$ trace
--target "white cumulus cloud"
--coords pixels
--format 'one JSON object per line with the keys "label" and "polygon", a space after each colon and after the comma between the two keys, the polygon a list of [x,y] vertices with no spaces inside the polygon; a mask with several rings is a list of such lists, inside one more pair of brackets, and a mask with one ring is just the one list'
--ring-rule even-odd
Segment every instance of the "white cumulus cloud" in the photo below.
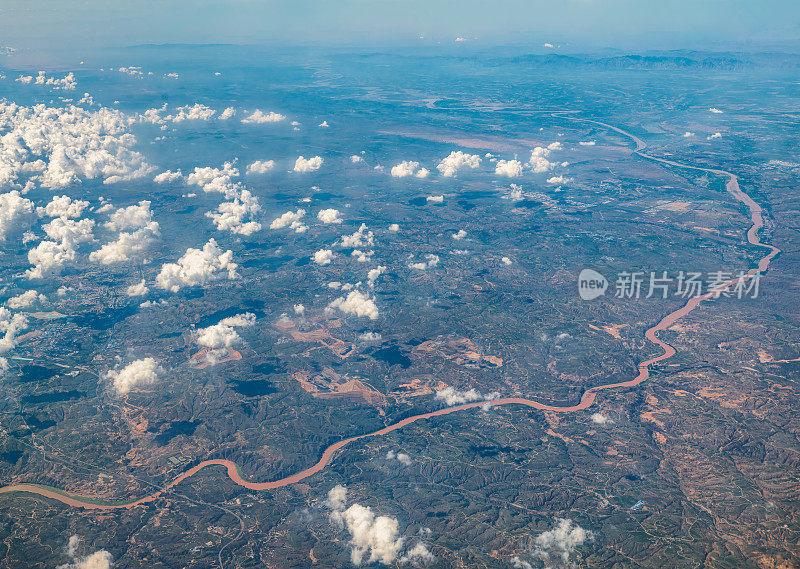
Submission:
{"label": "white cumulus cloud", "polygon": [[341,212],[337,209],[329,208],[330,209],[325,209],[318,212],[317,217],[322,223],[327,224],[342,224]]}
{"label": "white cumulus cloud", "polygon": [[[34,207],[32,201],[22,196],[18,190],[13,190],[0,195],[0,241],[6,240],[7,236],[13,233],[20,233],[32,224]],[[2,155],[2,137],[0,137],[0,155]],[[0,170],[0,185],[2,185],[2,173]],[[2,165],[0,162],[0,169]]]}
{"label": "white cumulus cloud", "polygon": [[51,107],[41,104],[28,107],[0,100],[0,132],[4,133],[0,140],[0,187],[20,187],[25,180],[39,186],[53,189],[62,188],[84,179],[101,179],[107,184],[141,177],[152,171],[142,155],[132,149],[137,140],[128,129],[137,119],[115,110],[106,108],[91,111],[72,105],[65,107]]}
{"label": "white cumulus cloud", "polygon": [[105,244],[98,250],[92,252],[89,256],[90,260],[96,262],[107,265],[115,263],[125,262],[140,257],[156,241],[160,234],[159,229],[159,224],[152,220],[144,227],[132,232],[120,232],[116,240]]}
{"label": "white cumulus cloud", "polygon": [[232,201],[220,203],[216,210],[205,213],[206,217],[210,218],[219,231],[229,231],[233,233],[248,236],[262,229],[262,225],[258,222],[251,219],[262,210],[258,200],[249,190],[241,189]]}
{"label": "white cumulus cloud", "polygon": [[249,165],[246,170],[247,174],[262,174],[266,173],[274,168],[275,164],[274,160],[268,160],[264,161],[255,161]]}
{"label": "white cumulus cloud", "polygon": [[29,290],[17,296],[10,298],[7,302],[9,308],[17,310],[31,307],[37,303],[41,303],[46,302],[47,299],[45,295],[37,293],[35,290]]}
{"label": "white cumulus cloud", "polygon": [[424,256],[425,260],[418,262],[409,264],[409,268],[420,270],[426,270],[437,266],[440,260],[439,256],[434,254],[427,254]]}
{"label": "white cumulus cloud", "polygon": [[72,535],[69,540],[66,549],[67,554],[72,560],[68,563],[57,566],[56,569],[111,569],[113,560],[111,553],[105,550],[99,550],[85,556],[78,556],[77,551],[82,540],[76,535]]}
{"label": "white cumulus cloud", "polygon": [[408,550],[399,560],[400,565],[409,564],[415,567],[423,567],[432,564],[437,558],[431,553],[423,542],[418,542]]}
{"label": "white cumulus cloud", "polygon": [[379,276],[387,272],[387,267],[380,265],[368,271],[367,281],[370,287],[374,287],[374,285]]}
{"label": "white cumulus cloud", "polygon": [[332,250],[328,249],[323,249],[315,252],[313,256],[313,261],[317,264],[322,266],[330,264],[335,256]]}
{"label": "white cumulus cloud", "polygon": [[388,450],[385,459],[390,460],[396,460],[405,466],[411,465],[413,461],[409,455],[405,453],[401,452],[396,452],[393,450]]}
{"label": "white cumulus cloud", "polygon": [[341,238],[340,245],[345,248],[369,247],[374,245],[374,235],[372,231],[368,230],[366,224],[362,224],[357,231],[350,235],[344,236]]}
{"label": "white cumulus cloud", "polygon": [[444,177],[453,177],[461,169],[466,167],[474,169],[480,166],[481,158],[477,155],[472,155],[459,151],[453,151],[438,164],[437,168]]}
{"label": "white cumulus cloud", "polygon": [[142,385],[149,385],[155,383],[162,372],[157,363],[152,357],[148,357],[134,361],[121,369],[109,370],[105,376],[112,381],[113,386],[118,394],[126,394],[134,387]]}
{"label": "white cumulus cloud", "polygon": [[500,160],[496,163],[495,174],[510,177],[518,177],[522,175],[523,171],[523,165],[520,161],[516,160]]}
{"label": "white cumulus cloud", "polygon": [[37,208],[37,214],[41,217],[52,217],[77,218],[81,216],[83,212],[89,205],[89,201],[79,200],[74,200],[65,194],[61,196],[54,196],[50,202],[44,207]]}
{"label": "white cumulus cloud", "polygon": [[246,124],[252,124],[273,123],[280,122],[286,119],[284,115],[274,112],[265,113],[260,110],[256,110],[251,114],[240,121]]}
{"label": "white cumulus cloud", "polygon": [[126,288],[126,294],[131,297],[142,296],[146,295],[149,292],[149,288],[146,286],[144,278],[142,280]]}
{"label": "white cumulus cloud", "polygon": [[558,143],[554,143],[546,147],[536,147],[532,150],[528,165],[534,173],[544,173],[553,169],[557,164],[547,159],[553,149],[558,149],[559,147],[552,148],[554,144],[560,144]]}
{"label": "white cumulus cloud", "polygon": [[494,392],[483,394],[473,388],[465,391],[458,390],[450,386],[436,392],[435,398],[442,401],[448,406],[458,405],[476,401],[491,400],[500,398],[500,393]]}
{"label": "white cumulus cloud", "polygon": [[419,162],[413,161],[404,161],[392,167],[390,172],[392,177],[407,177],[414,176],[418,178],[424,178],[429,175],[429,171],[425,168],[420,168]]}
{"label": "white cumulus cloud", "polygon": [[[90,254],[91,261],[107,265],[127,261],[141,256],[157,239],[160,235],[158,222],[152,220],[152,213],[150,209],[151,202],[146,200],[134,205],[116,210],[105,225],[109,229],[119,231],[116,240],[106,243],[98,250]],[[122,231],[131,229],[135,231]]]}
{"label": "white cumulus cloud", "polygon": [[357,290],[353,290],[345,297],[338,297],[328,305],[327,310],[330,311],[337,309],[345,314],[360,317],[366,317],[372,320],[376,320],[380,314],[373,298]]}
{"label": "white cumulus cloud", "polygon": [[593,536],[592,532],[584,529],[569,519],[556,518],[557,525],[553,529],[540,534],[534,539],[535,547],[533,554],[549,566],[553,564],[560,564],[566,567],[571,567],[570,557],[577,548],[592,540]]}
{"label": "white cumulus cloud", "polygon": [[[15,348],[17,344],[17,340],[20,332],[28,327],[28,318],[23,314],[14,314],[8,309],[0,306],[0,356]],[[4,358],[0,358],[0,366],[5,367],[6,362]]]}
{"label": "white cumulus cloud", "polygon": [[155,282],[161,289],[177,292],[184,286],[191,286],[204,285],[213,281],[225,278],[233,280],[239,277],[235,269],[239,266],[232,262],[233,254],[231,250],[223,251],[212,237],[201,249],[190,248],[179,258],[177,262],[164,264]]}
{"label": "white cumulus cloud", "polygon": [[289,227],[299,233],[301,233],[307,230],[307,226],[302,223],[301,220],[306,214],[306,210],[302,209],[299,209],[294,212],[288,211],[272,221],[270,225],[270,229],[280,229],[288,226]]}
{"label": "white cumulus cloud", "polygon": [[307,159],[301,155],[296,159],[293,170],[295,172],[303,173],[315,171],[320,169],[324,161],[321,156],[315,156]]}
{"label": "white cumulus cloud", "polygon": [[118,209],[110,216],[110,220],[105,223],[105,227],[112,230],[121,230],[139,228],[146,226],[152,219],[152,213],[150,209],[151,201],[144,200],[128,207]]}
{"label": "white cumulus cloud", "polygon": [[208,348],[211,350],[218,350],[224,348],[229,348],[241,340],[239,334],[235,331],[234,327],[251,327],[255,324],[256,316],[251,313],[245,313],[226,318],[214,325],[198,330],[195,335],[196,343],[200,346]]}
{"label": "white cumulus cloud", "polygon": [[154,182],[156,183],[163,184],[175,182],[182,178],[182,174],[180,170],[175,171],[167,170],[159,174],[154,177]]}
{"label": "white cumulus cloud", "polygon": [[356,503],[345,509],[347,498],[347,489],[342,486],[335,486],[329,493],[325,504],[331,511],[329,515],[332,522],[341,527],[345,527],[350,535],[351,559],[354,565],[360,565],[364,562],[371,563],[379,562],[387,566],[395,561],[403,548],[404,540],[399,534],[399,524],[396,518],[388,516],[378,516],[369,508]]}

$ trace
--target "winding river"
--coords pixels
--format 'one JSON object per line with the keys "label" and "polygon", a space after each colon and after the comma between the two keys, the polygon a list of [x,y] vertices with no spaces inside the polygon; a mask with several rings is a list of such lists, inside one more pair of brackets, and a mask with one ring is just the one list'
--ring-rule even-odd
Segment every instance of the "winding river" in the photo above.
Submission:
{"label": "winding river", "polygon": [[[236,464],[228,460],[217,459],[204,461],[184,472],[157,492],[134,501],[110,503],[75,495],[37,484],[17,484],[0,488],[0,493],[25,492],[56,500],[69,506],[98,510],[127,509],[139,506],[155,500],[188,478],[205,468],[217,466],[225,468],[228,476],[234,483],[251,490],[260,491],[274,489],[297,483],[323,470],[330,462],[336,452],[353,442],[372,437],[379,437],[418,421],[472,409],[512,405],[520,405],[546,411],[566,413],[587,410],[595,401],[598,393],[604,390],[633,387],[649,379],[650,366],[673,356],[676,352],[675,348],[658,338],[656,334],[667,329],[700,305],[705,300],[713,298],[726,289],[737,284],[738,276],[718,285],[703,295],[692,297],[680,308],[665,316],[645,333],[647,340],[661,348],[664,352],[640,363],[635,377],[627,381],[593,387],[584,392],[578,404],[571,406],[554,406],[523,398],[505,398],[467,403],[409,417],[379,430],[339,441],[326,448],[318,462],[307,469],[279,480],[257,483],[243,479]],[[770,263],[780,252],[779,248],[760,242],[759,231],[764,226],[763,209],[751,197],[740,189],[737,176],[727,171],[684,164],[644,153],[646,143],[634,135],[612,125],[586,119],[570,118],[576,121],[592,123],[614,131],[630,138],[637,144],[634,153],[646,159],[670,166],[701,171],[727,177],[726,190],[735,198],[748,207],[752,224],[746,234],[749,244],[766,249],[767,253],[758,261],[757,266],[744,275],[743,280],[752,279],[756,274],[766,271]]]}

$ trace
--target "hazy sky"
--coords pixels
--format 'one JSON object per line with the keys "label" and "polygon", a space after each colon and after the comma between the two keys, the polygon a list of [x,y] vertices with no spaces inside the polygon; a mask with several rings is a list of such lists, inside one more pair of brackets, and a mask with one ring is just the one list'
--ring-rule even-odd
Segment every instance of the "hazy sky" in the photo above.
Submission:
{"label": "hazy sky", "polygon": [[793,40],[800,35],[800,2],[793,0],[274,0],[0,0],[0,44],[21,48],[82,47],[155,43],[376,43],[451,42],[458,36],[468,38],[475,46],[522,42],[621,47],[672,47],[731,41],[737,43],[776,40]]}

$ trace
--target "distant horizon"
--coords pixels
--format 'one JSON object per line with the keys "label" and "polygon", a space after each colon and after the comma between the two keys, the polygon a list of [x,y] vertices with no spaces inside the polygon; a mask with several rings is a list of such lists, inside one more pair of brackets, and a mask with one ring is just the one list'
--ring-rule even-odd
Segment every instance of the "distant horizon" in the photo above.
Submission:
{"label": "distant horizon", "polygon": [[[626,58],[674,58],[676,69],[682,68],[681,59],[695,59],[699,68],[710,58],[717,58],[720,65],[725,66],[725,58],[738,58],[749,67],[768,69],[797,69],[800,65],[800,42],[723,45],[625,48],[626,47],[564,45],[548,47],[536,42],[499,43],[493,44],[476,41],[466,45],[441,43],[415,44],[399,42],[345,43],[292,43],[177,42],[147,43],[113,46],[51,48],[20,48],[0,45],[0,70],[78,70],[113,65],[116,57],[122,57],[121,62],[127,65],[134,64],[137,50],[145,58],[147,52],[161,52],[166,61],[173,50],[185,50],[180,57],[185,57],[189,50],[205,50],[216,57],[224,57],[228,50],[240,50],[254,54],[262,53],[266,56],[287,56],[305,54],[319,56],[373,55],[378,56],[402,55],[427,59],[440,57],[495,58],[507,59],[520,57],[540,58],[529,60],[533,65],[537,60],[543,65],[557,65],[560,57],[565,65],[576,64],[582,59],[589,66],[608,60]],[[659,65],[658,61],[646,62],[641,65]],[[12,48],[9,53],[3,54],[4,47]]]}
{"label": "distant horizon", "polygon": [[716,46],[785,45],[800,49],[800,5],[788,0],[770,0],[756,4],[747,0],[708,0],[700,2],[684,0],[649,5],[633,0],[568,0],[557,5],[539,0],[502,0],[491,5],[473,0],[461,1],[456,8],[442,0],[343,0],[333,3],[320,0],[235,0],[227,2],[212,0],[158,2],[147,0],[121,5],[88,0],[77,9],[65,0],[7,0],[0,9],[0,36],[3,44],[19,50],[46,49],[88,49],[173,44],[320,46],[433,45],[498,46],[551,44],[562,49],[707,49]]}

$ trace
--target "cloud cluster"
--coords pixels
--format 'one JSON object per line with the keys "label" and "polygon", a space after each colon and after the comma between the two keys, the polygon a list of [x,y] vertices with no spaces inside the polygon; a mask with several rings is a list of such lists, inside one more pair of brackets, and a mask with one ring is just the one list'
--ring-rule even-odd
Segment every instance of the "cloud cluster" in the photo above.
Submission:
{"label": "cloud cluster", "polygon": [[34,266],[27,270],[25,274],[28,278],[35,279],[43,278],[49,274],[59,272],[62,268],[76,259],[77,253],[74,249],[67,247],[62,244],[51,241],[43,241],[39,245],[28,251],[28,260]]}
{"label": "cloud cluster", "polygon": [[366,224],[362,224],[357,231],[350,235],[343,236],[340,241],[340,245],[344,248],[353,248],[373,246],[374,244],[374,236],[373,232],[368,230]]}
{"label": "cloud cluster", "polygon": [[501,397],[500,392],[494,392],[483,394],[473,388],[466,391],[461,391],[456,389],[451,386],[445,388],[436,392],[435,399],[443,401],[448,406],[458,405],[476,401],[488,401],[497,399]]}
{"label": "cloud cluster", "polygon": [[113,560],[111,553],[105,550],[100,550],[92,553],[86,556],[79,556],[77,553],[81,540],[77,535],[72,535],[69,540],[66,549],[67,555],[71,558],[71,562],[57,566],[56,569],[111,569]]}
{"label": "cloud cluster", "polygon": [[268,160],[264,161],[254,161],[253,163],[249,164],[246,170],[246,174],[264,174],[273,169],[275,165],[274,160]]}
{"label": "cloud cluster", "polygon": [[90,242],[94,240],[93,231],[95,221],[91,219],[76,220],[58,217],[43,225],[42,228],[49,238],[62,243],[70,247],[74,247],[82,243]]}
{"label": "cloud cluster", "polygon": [[428,176],[430,172],[425,168],[420,168],[419,162],[411,161],[404,161],[391,168],[391,176],[400,178],[414,176],[418,178],[424,178]]}
{"label": "cloud cluster", "polygon": [[[118,68],[118,72],[126,74],[133,76],[141,76],[145,74],[142,71],[142,66],[130,66],[128,67],[122,67]],[[149,75],[152,75],[152,72],[148,72]]]}
{"label": "cloud cluster", "polygon": [[423,567],[432,564],[437,558],[431,553],[423,542],[418,542],[408,550],[399,560],[400,565],[409,564],[415,567]]}
{"label": "cloud cluster", "polygon": [[518,177],[522,175],[523,171],[523,164],[515,159],[513,160],[500,160],[496,163],[495,172],[496,175],[500,175],[508,177]]}
{"label": "cloud cluster", "polygon": [[351,253],[351,256],[359,262],[366,262],[371,261],[373,256],[375,252],[374,250],[363,251],[358,249],[354,249]]}
{"label": "cloud cluster", "polygon": [[241,186],[232,179],[239,177],[239,170],[230,162],[225,162],[221,168],[207,167],[195,167],[193,172],[187,176],[187,184],[200,186],[205,193],[221,193],[227,198],[234,198]]}
{"label": "cloud cluster", "polygon": [[280,229],[288,226],[291,229],[298,233],[304,233],[309,227],[300,221],[306,215],[306,210],[302,209],[299,209],[294,212],[288,211],[272,221],[270,225],[270,229]]}
{"label": "cloud cluster", "polygon": [[188,248],[184,255],[180,257],[176,263],[167,263],[163,265],[159,274],[156,278],[156,283],[160,288],[174,292],[178,292],[182,287],[203,285],[227,277],[230,281],[239,277],[235,269],[239,266],[232,262],[233,254],[231,250],[223,251],[212,237],[201,249]]}
{"label": "cloud cluster", "polygon": [[126,292],[127,296],[133,297],[146,295],[149,291],[149,288],[147,287],[144,278],[142,280],[134,284],[127,287]]}
{"label": "cloud cluster", "polygon": [[109,221],[104,224],[107,229],[118,231],[141,227],[152,221],[152,214],[150,208],[151,202],[144,200],[133,205],[118,209],[110,216]]}
{"label": "cloud cluster", "polygon": [[367,280],[369,286],[374,288],[374,285],[379,276],[386,273],[388,267],[380,265],[368,271]]}
{"label": "cloud cluster", "polygon": [[399,453],[392,450],[389,450],[386,454],[386,460],[396,460],[405,466],[409,466],[413,462],[408,454],[400,452]]}
{"label": "cloud cluster", "polygon": [[65,194],[61,196],[54,196],[50,202],[44,207],[37,207],[37,214],[41,217],[49,217],[54,218],[58,217],[69,218],[78,218],[82,215],[84,210],[89,206],[89,202],[84,200],[74,200]]}
{"label": "cloud cluster", "polygon": [[[0,307],[0,347],[0,356],[15,348],[17,344],[17,339],[21,331],[27,328],[28,324],[27,316],[20,314],[14,314],[5,307]],[[0,371],[1,372],[5,371],[8,366],[8,362],[4,357],[0,357]]]}
{"label": "cloud cluster", "polygon": [[534,569],[531,563],[522,559],[518,556],[511,557],[511,564],[512,568],[517,569]]}
{"label": "cloud cluster", "polygon": [[125,262],[141,256],[156,240],[160,235],[160,227],[158,222],[152,220],[152,213],[150,209],[151,201],[143,200],[137,204],[118,209],[110,216],[110,220],[104,224],[106,228],[118,232],[116,240],[106,243],[98,250],[90,253],[90,260],[106,265],[116,263]]}
{"label": "cloud cluster", "polygon": [[273,123],[280,122],[286,119],[284,115],[274,112],[265,113],[262,111],[257,109],[251,114],[240,121],[246,124],[254,124]]}
{"label": "cloud cluster", "polygon": [[229,231],[233,233],[248,236],[262,229],[261,223],[251,220],[262,210],[258,200],[250,191],[245,189],[240,191],[238,195],[231,202],[222,202],[214,211],[206,213],[206,217],[210,218],[219,231]]}
{"label": "cloud cluster", "polygon": [[39,71],[37,76],[26,76],[20,75],[15,81],[25,84],[30,84],[51,86],[55,89],[70,90],[75,89],[77,82],[72,72],[69,73],[64,77],[60,79],[52,76],[48,77],[44,71]]}
{"label": "cloud cluster", "polygon": [[226,318],[214,325],[196,331],[195,336],[196,343],[200,346],[213,350],[219,350],[223,348],[229,348],[240,341],[241,338],[234,328],[239,327],[251,327],[255,324],[256,316],[251,313],[244,313],[238,315]]}
{"label": "cloud cluster", "polygon": [[109,370],[105,376],[112,381],[112,385],[119,395],[126,394],[134,387],[142,385],[149,385],[155,383],[158,379],[159,374],[164,372],[162,371],[153,357],[146,357],[146,358],[134,361],[121,369]]}
{"label": "cloud cluster", "polygon": [[440,260],[439,256],[434,254],[426,254],[424,261],[409,264],[409,268],[420,270],[426,270],[437,266]]}
{"label": "cloud cluster", "polygon": [[37,293],[35,290],[28,290],[15,297],[10,298],[7,302],[9,308],[16,310],[30,307],[37,303],[41,303],[46,302],[47,299],[45,295]]}
{"label": "cloud cluster", "polygon": [[563,175],[559,175],[557,176],[553,176],[547,179],[547,183],[550,184],[556,185],[557,184],[563,184],[572,181],[572,179],[564,176]]}
{"label": "cloud cluster", "polygon": [[600,425],[604,425],[608,423],[612,422],[610,418],[598,412],[596,412],[590,415],[590,420],[594,423]]}
{"label": "cloud cluster", "polygon": [[329,209],[325,209],[318,212],[317,217],[322,223],[327,224],[340,224],[344,221],[341,218],[341,212],[336,209],[331,208]]}
{"label": "cloud cluster", "polygon": [[84,219],[80,221],[59,217],[42,226],[42,228],[51,240],[45,241],[28,251],[28,260],[34,266],[25,273],[28,278],[43,278],[52,273],[58,273],[64,266],[75,261],[77,257],[77,246],[83,243],[94,241],[93,230],[95,224],[94,220]]}
{"label": "cloud cluster", "polygon": [[239,171],[231,162],[226,162],[221,169],[209,167],[197,168],[187,177],[187,184],[200,186],[207,193],[222,193],[229,201],[223,202],[213,211],[205,213],[206,217],[210,218],[218,230],[248,236],[262,229],[262,224],[252,219],[261,212],[261,207],[257,197],[232,179],[239,177]]}
{"label": "cloud cluster", "polygon": [[359,340],[366,343],[380,343],[382,340],[382,336],[380,333],[372,332],[365,332],[357,336]]}
{"label": "cloud cluster", "polygon": [[321,156],[316,156],[307,159],[301,155],[296,160],[293,170],[294,172],[305,173],[315,171],[320,169],[324,161]]}
{"label": "cloud cluster", "polygon": [[553,169],[557,164],[547,159],[553,150],[557,150],[561,148],[561,143],[556,142],[544,147],[533,147],[528,165],[534,173],[544,173]]}
{"label": "cloud cluster", "polygon": [[460,169],[467,167],[473,169],[478,168],[481,163],[481,158],[477,155],[472,155],[459,151],[453,151],[438,164],[437,168],[443,176],[448,177],[455,176]]}
{"label": "cloud cluster", "polygon": [[198,103],[177,107],[173,113],[167,113],[168,104],[164,103],[163,107],[147,109],[140,117],[142,121],[154,124],[177,123],[192,120],[198,120],[207,121],[212,119],[216,113],[216,111],[207,106]]}
{"label": "cloud cluster", "polygon": [[376,320],[380,314],[373,298],[362,292],[357,290],[353,290],[345,297],[339,297],[332,301],[325,310],[329,311],[338,310],[347,315],[353,315],[359,317],[366,317],[372,320]]}
{"label": "cloud cluster", "polygon": [[385,565],[391,564],[398,556],[404,544],[404,539],[399,536],[399,524],[396,518],[388,516],[376,516],[372,509],[356,503],[345,509],[347,497],[347,489],[343,486],[336,486],[329,492],[326,504],[331,510],[329,515],[332,522],[341,527],[345,527],[350,534],[351,560],[354,565],[360,565],[365,561],[369,563],[379,562]]}
{"label": "cloud cluster", "polygon": [[137,120],[121,112],[103,107],[93,112],[73,105],[62,108],[48,107],[44,105],[22,106],[0,99],[0,132],[5,133],[0,139],[0,187],[20,187],[24,177],[32,184],[54,189],[65,187],[81,180],[102,178],[106,184],[144,176],[152,170],[140,153],[131,150],[137,140],[127,129]]}
{"label": "cloud cluster", "polygon": [[180,170],[175,171],[167,170],[155,176],[153,181],[160,184],[171,183],[179,181],[182,177],[182,174]]}
{"label": "cloud cluster", "polygon": [[[33,219],[34,206],[32,201],[22,196],[18,190],[13,190],[4,194],[0,194],[0,241],[4,241],[11,234],[20,232],[30,226]],[[0,152],[2,148],[2,137],[0,137]],[[2,159],[0,156],[0,168],[2,168]],[[2,174],[0,171],[0,178]]]}
{"label": "cloud cluster", "polygon": [[540,559],[549,567],[561,566],[566,567],[573,567],[569,559],[576,549],[593,539],[593,533],[573,523],[571,519],[556,518],[557,524],[552,530],[546,531],[537,536],[534,541],[535,547],[533,554]]}
{"label": "cloud cluster", "polygon": [[312,258],[315,263],[320,266],[329,265],[332,261],[335,256],[334,252],[329,249],[323,249],[315,252]]}
{"label": "cloud cluster", "polygon": [[120,232],[116,240],[106,243],[98,250],[90,253],[90,260],[105,265],[124,262],[139,258],[156,241],[160,234],[158,222],[152,221],[144,227],[131,232]]}
{"label": "cloud cluster", "polygon": [[197,103],[193,105],[189,105],[178,107],[177,106],[175,114],[170,117],[164,117],[168,120],[172,120],[172,122],[177,123],[189,120],[202,120],[206,121],[211,119],[215,115],[216,111],[204,105]]}

